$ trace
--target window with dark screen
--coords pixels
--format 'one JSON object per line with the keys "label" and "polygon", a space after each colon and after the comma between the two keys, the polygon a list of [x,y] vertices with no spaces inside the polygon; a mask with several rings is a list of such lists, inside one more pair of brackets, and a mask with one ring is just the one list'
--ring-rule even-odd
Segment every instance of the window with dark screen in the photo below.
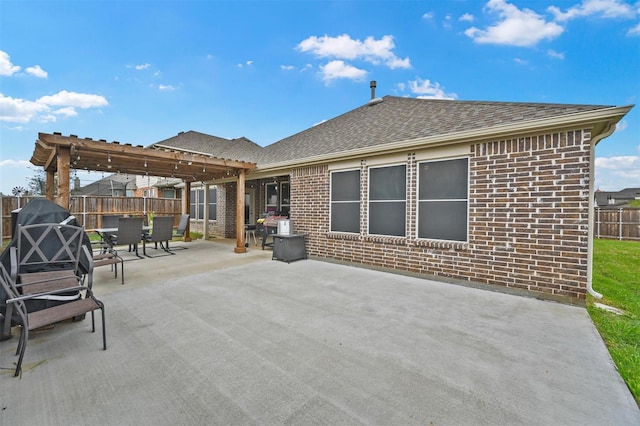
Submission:
{"label": "window with dark screen", "polygon": [[351,170],[349,171],[337,171],[331,173],[331,193],[330,230],[334,232],[360,233],[360,170]]}
{"label": "window with dark screen", "polygon": [[406,165],[398,165],[396,166],[377,167],[369,169],[369,202],[368,233],[378,235],[405,236],[406,232]]}
{"label": "window with dark screen", "polygon": [[455,241],[468,241],[468,158],[422,162],[418,166],[418,207],[417,234],[418,238]]}

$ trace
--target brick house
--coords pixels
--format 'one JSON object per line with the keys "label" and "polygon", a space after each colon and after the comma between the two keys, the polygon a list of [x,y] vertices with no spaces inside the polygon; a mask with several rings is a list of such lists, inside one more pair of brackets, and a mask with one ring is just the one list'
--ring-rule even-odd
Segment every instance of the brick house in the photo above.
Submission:
{"label": "brick house", "polygon": [[[613,106],[435,100],[387,96],[370,100],[367,104],[244,156],[241,149],[232,156],[257,163],[257,168],[246,175],[246,192],[248,224],[260,213],[273,210],[289,214],[296,232],[307,234],[307,255],[314,258],[394,271],[581,304],[591,284],[592,230],[589,225],[593,209],[593,165],[595,144],[614,132],[616,124],[632,107]],[[235,237],[235,178],[206,183],[218,185],[215,232],[226,237]]]}

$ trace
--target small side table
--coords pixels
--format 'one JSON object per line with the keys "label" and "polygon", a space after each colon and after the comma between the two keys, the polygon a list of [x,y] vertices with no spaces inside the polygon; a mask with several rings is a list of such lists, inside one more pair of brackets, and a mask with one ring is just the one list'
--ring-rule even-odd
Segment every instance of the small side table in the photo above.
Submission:
{"label": "small side table", "polygon": [[305,234],[287,234],[289,235],[274,234],[273,237],[274,242],[273,245],[273,252],[272,259],[284,261],[288,263],[293,261],[307,258],[306,251],[306,241]]}

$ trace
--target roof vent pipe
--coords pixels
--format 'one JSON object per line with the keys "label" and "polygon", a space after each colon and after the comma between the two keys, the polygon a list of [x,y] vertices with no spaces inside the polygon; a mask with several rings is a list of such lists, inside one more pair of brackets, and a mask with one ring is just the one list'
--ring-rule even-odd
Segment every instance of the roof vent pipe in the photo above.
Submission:
{"label": "roof vent pipe", "polygon": [[371,96],[371,100],[375,99],[375,97],[376,81],[374,80],[370,82]]}

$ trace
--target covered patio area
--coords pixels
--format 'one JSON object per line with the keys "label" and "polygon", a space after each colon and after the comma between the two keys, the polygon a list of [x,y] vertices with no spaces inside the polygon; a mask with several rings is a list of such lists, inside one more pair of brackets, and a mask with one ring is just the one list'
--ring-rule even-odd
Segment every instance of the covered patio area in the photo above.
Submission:
{"label": "covered patio area", "polygon": [[[244,188],[246,171],[256,168],[255,163],[223,158],[172,149],[147,148],[102,140],[97,141],[89,138],[81,139],[74,135],[64,136],[59,133],[39,133],[31,160],[32,164],[43,168],[46,173],[46,197],[66,209],[70,208],[70,170],[74,169],[112,173],[126,173],[131,175],[181,178],[186,184],[182,201],[182,213],[189,213],[190,205],[190,185],[194,182],[201,182],[228,177],[235,178],[238,188]],[[237,191],[236,204],[226,207],[235,212],[236,224],[236,245],[233,250],[237,253],[246,253],[244,229],[245,218],[244,195],[243,191]],[[184,237],[189,238],[188,227]]]}
{"label": "covered patio area", "polygon": [[[32,335],[21,378],[12,378],[12,370],[0,370],[0,423],[16,425],[48,424],[131,425],[219,424],[223,425],[310,424],[444,425],[449,424],[590,424],[640,424],[640,411],[613,364],[604,345],[584,308],[313,260],[285,263],[271,260],[271,251],[252,250],[240,257],[232,253],[233,240],[193,241],[187,250],[172,256],[127,264],[128,283],[123,287],[105,267],[94,274],[94,290],[106,305],[108,350],[101,349],[99,333],[92,335],[88,321],[64,324]],[[0,343],[0,367],[11,368],[16,338]]]}

